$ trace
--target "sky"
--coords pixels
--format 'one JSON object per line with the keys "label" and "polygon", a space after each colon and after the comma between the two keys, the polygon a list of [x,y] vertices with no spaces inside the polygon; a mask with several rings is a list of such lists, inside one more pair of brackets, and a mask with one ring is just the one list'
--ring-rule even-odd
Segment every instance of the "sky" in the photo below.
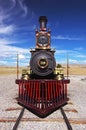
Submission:
{"label": "sky", "polygon": [[0,0],[0,65],[11,66],[16,66],[17,52],[19,55],[19,65],[22,66],[27,66],[29,63],[31,55],[29,51],[30,51],[31,48],[35,48],[36,43],[35,30],[37,28],[39,28],[39,16],[46,16],[48,19],[47,28],[51,28],[51,47],[55,49],[56,51],[55,56],[57,64],[58,63],[66,63],[66,58],[68,53],[69,59],[69,63],[72,64],[85,64],[86,66],[86,0]]}

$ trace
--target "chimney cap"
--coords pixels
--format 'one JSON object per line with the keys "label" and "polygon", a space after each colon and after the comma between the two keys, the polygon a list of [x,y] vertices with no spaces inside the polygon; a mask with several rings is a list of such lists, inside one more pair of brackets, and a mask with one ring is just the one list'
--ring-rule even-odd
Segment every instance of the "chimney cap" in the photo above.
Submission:
{"label": "chimney cap", "polygon": [[45,21],[46,23],[48,21],[46,16],[40,16],[39,18],[39,22]]}

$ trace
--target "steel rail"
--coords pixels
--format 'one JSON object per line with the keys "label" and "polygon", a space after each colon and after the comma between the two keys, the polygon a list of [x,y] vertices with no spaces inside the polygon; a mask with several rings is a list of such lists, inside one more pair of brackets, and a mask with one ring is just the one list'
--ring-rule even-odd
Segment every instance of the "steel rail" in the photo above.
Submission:
{"label": "steel rail", "polygon": [[21,119],[24,113],[25,108],[23,107],[16,121],[15,125],[14,125],[12,130],[17,130],[18,127]]}
{"label": "steel rail", "polygon": [[65,113],[62,107],[60,109],[63,116],[65,122],[68,130],[73,130],[73,129]]}

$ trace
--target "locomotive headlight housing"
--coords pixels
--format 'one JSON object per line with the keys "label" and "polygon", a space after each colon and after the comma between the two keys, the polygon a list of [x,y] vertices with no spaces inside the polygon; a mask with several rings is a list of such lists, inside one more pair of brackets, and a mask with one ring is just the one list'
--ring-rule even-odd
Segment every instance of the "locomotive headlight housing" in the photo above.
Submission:
{"label": "locomotive headlight housing", "polygon": [[37,41],[39,46],[47,46],[49,42],[48,36],[46,35],[39,35]]}
{"label": "locomotive headlight housing", "polygon": [[38,66],[43,69],[47,67],[48,66],[48,62],[47,59],[43,58],[41,58],[38,62]]}

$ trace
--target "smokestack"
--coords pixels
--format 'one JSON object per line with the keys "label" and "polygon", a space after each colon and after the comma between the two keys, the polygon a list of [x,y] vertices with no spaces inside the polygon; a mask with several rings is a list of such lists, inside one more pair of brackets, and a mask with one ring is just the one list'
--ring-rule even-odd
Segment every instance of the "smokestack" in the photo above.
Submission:
{"label": "smokestack", "polygon": [[42,30],[46,30],[47,18],[46,16],[41,16],[39,17],[40,29]]}

